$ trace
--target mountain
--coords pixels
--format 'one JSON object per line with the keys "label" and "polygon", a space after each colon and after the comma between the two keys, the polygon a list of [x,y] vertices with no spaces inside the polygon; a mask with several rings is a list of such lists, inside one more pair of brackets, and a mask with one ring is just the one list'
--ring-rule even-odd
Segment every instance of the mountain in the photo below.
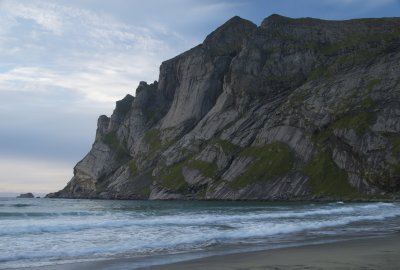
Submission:
{"label": "mountain", "polygon": [[93,148],[74,168],[74,176],[64,189],[47,196],[63,198],[148,199],[197,199],[254,200],[340,199],[373,198],[381,196],[395,196],[400,189],[400,18],[395,18],[330,21],[309,18],[293,19],[273,14],[257,26],[251,22],[235,16],[206,37],[203,43],[163,63],[160,68],[159,80],[152,83],[141,82],[134,97],[129,95],[117,102],[112,117],[100,116]]}

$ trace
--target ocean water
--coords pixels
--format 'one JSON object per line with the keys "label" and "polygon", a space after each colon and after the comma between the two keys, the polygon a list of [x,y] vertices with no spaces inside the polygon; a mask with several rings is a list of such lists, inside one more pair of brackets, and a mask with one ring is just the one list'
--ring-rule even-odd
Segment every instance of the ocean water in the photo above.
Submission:
{"label": "ocean water", "polygon": [[[143,265],[153,263],[157,256],[164,259],[175,258],[174,260],[250,250],[256,250],[341,240],[351,238],[371,237],[398,232],[400,228],[400,203],[283,203],[253,202],[189,202],[167,201],[120,201],[0,198],[0,269],[57,264],[117,258],[138,258]],[[158,263],[163,263],[159,258]]]}

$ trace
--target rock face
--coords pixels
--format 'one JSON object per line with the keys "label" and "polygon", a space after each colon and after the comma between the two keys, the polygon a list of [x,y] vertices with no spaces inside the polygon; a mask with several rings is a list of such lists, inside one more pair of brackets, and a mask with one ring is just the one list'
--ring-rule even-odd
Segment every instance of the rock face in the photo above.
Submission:
{"label": "rock face", "polygon": [[16,197],[19,198],[35,198],[33,194],[31,193],[25,193],[21,194],[18,196]]}
{"label": "rock face", "polygon": [[327,198],[358,198],[397,193],[400,189],[400,19],[365,19],[345,21],[326,21],[308,18],[294,19],[273,15],[264,20],[260,26],[238,17],[231,19],[208,36],[202,44],[161,64],[159,81],[151,84],[142,81],[136,91],[136,97],[128,95],[118,103],[111,117],[100,116],[95,141],[91,150],[74,168],[74,176],[63,190],[48,195],[48,197],[77,198],[156,199],[282,200]]}

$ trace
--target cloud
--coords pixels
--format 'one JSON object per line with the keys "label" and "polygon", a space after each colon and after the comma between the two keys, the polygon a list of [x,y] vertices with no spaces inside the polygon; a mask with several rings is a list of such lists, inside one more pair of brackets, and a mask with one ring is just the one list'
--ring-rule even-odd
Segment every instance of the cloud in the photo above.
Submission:
{"label": "cloud", "polygon": [[[29,20],[33,20],[36,23],[41,26],[45,29],[51,31],[55,34],[61,34],[63,30],[63,24],[60,17],[54,7],[50,8],[50,6],[45,7],[41,1],[36,5],[28,5],[22,2],[16,2],[4,1],[2,8],[14,16],[17,17]],[[45,8],[46,12],[42,12]]]}
{"label": "cloud", "polygon": [[[142,73],[149,70],[149,74],[155,74],[144,60],[119,57],[111,59],[104,59],[101,61],[98,59],[92,59],[87,61],[85,70],[80,70],[76,71],[72,70],[67,71],[63,70],[53,70],[49,68],[39,67],[16,67],[6,72],[0,73],[0,91],[29,92],[41,93],[45,95],[57,88],[62,88],[78,94],[89,104],[91,102],[109,102],[113,103],[128,93],[134,94],[134,89],[139,81],[137,78],[144,78],[149,76]],[[129,64],[126,62],[135,61],[140,64],[133,65],[119,71],[118,69]],[[70,100],[72,102],[81,101],[83,100]]]}
{"label": "cloud", "polygon": [[[0,90],[46,91],[50,88],[60,87],[81,93],[83,98],[97,102],[112,102],[123,97],[128,92],[133,93],[136,86],[140,80],[152,80],[157,79],[158,67],[161,59],[167,58],[175,53],[176,48],[170,48],[166,42],[156,37],[151,29],[125,24],[106,14],[101,14],[88,10],[42,1],[6,1],[0,12],[0,22],[4,22],[7,27],[0,36],[0,40],[5,41],[0,44],[0,57],[4,58],[0,66]],[[34,21],[37,25],[27,24],[26,20]],[[172,37],[183,38],[175,33]],[[164,34],[169,34],[168,29],[164,29]]]}

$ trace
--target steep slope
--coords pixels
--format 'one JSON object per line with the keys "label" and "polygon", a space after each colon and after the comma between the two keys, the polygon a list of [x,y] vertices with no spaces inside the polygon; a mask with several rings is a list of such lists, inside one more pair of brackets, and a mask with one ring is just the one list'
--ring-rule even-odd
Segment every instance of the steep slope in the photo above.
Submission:
{"label": "steep slope", "polygon": [[399,85],[400,63],[400,19],[367,19],[344,21],[326,21],[308,18],[294,19],[273,15],[264,20],[259,27],[239,17],[234,17],[209,35],[202,44],[162,64],[158,83],[148,84],[142,81],[136,91],[136,97],[128,96],[118,101],[112,117],[100,116],[95,141],[91,150],[74,168],[74,176],[63,190],[47,195],[51,197],[82,198],[180,199],[277,200],[323,198],[356,198],[397,193],[400,188],[400,89]]}

